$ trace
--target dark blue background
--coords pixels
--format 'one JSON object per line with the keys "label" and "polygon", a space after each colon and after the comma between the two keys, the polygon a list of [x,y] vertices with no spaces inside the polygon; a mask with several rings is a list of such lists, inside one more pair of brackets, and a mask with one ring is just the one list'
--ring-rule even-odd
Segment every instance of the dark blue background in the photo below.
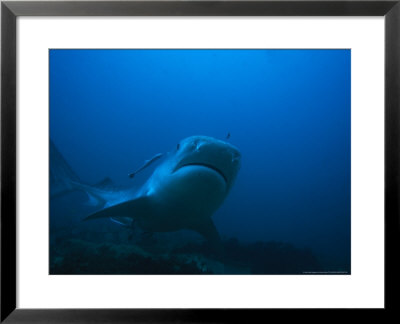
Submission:
{"label": "dark blue background", "polygon": [[93,183],[109,175],[119,185],[141,185],[151,173],[149,169],[140,174],[132,181],[126,176],[155,154],[173,149],[179,140],[192,135],[207,135],[222,139],[230,132],[230,142],[238,147],[242,154],[242,167],[230,196],[213,217],[222,236],[233,236],[245,241],[272,240],[292,243],[298,246],[311,248],[326,264],[336,264],[339,268],[348,266],[350,254],[350,134],[351,50],[50,50],[50,136],[79,176],[88,183]]}

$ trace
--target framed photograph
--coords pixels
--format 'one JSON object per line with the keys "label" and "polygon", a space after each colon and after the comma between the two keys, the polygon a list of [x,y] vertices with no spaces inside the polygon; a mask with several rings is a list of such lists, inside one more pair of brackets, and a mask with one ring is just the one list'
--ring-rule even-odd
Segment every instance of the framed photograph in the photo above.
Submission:
{"label": "framed photograph", "polygon": [[392,295],[399,286],[394,264],[399,248],[399,64],[400,4],[396,1],[159,1],[91,2],[69,1],[3,1],[1,6],[2,44],[1,150],[2,154],[1,243],[1,320],[10,323],[38,321],[53,322],[165,322],[234,321],[241,316],[257,316],[273,309],[376,309],[378,316],[396,309]]}

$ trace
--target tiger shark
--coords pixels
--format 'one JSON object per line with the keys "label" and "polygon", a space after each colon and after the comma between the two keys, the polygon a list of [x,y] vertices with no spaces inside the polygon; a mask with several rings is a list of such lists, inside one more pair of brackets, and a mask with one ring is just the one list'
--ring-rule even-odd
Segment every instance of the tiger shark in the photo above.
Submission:
{"label": "tiger shark", "polygon": [[133,194],[130,190],[123,191],[113,190],[108,186],[108,180],[93,186],[82,183],[72,170],[52,143],[51,164],[63,164],[61,175],[57,175],[57,166],[50,170],[56,180],[54,187],[56,193],[60,194],[60,182],[65,191],[76,189],[83,191],[102,208],[98,211],[88,216],[83,220],[93,220],[102,218],[119,219],[130,219],[143,230],[147,232],[172,232],[185,229],[197,232],[212,243],[220,243],[220,236],[212,220],[212,215],[221,206],[231,189],[240,168],[241,155],[238,149],[230,143],[207,136],[192,136],[182,140],[173,150],[167,153],[152,174],[139,190]]}

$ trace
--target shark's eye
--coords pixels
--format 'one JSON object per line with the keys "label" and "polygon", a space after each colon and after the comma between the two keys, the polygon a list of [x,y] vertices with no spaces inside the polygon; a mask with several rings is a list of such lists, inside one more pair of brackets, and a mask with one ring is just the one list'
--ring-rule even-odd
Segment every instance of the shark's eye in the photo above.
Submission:
{"label": "shark's eye", "polygon": [[177,145],[177,150],[179,150],[180,146],[179,142]]}

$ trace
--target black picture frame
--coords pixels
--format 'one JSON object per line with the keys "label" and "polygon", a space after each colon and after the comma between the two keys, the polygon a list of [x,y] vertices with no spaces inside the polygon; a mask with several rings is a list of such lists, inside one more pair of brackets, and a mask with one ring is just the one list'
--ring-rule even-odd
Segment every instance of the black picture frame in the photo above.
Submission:
{"label": "black picture frame", "polygon": [[[399,307],[396,297],[399,286],[399,268],[398,264],[400,241],[399,201],[400,121],[400,0],[344,1],[324,0],[302,1],[284,1],[270,0],[248,1],[166,1],[1,1],[1,8],[1,318],[1,322],[10,323],[89,323],[174,322],[186,323],[207,322],[234,322],[245,316],[248,320],[261,318],[267,322],[266,312],[275,312],[279,310],[263,309],[250,309],[122,309],[16,309],[16,185],[16,137],[17,133],[16,124],[16,19],[20,16],[384,16],[385,22],[385,260],[385,308],[364,312],[370,319],[375,317],[380,320],[390,312],[396,312]],[[300,315],[309,317],[311,312],[321,313],[321,310],[294,310]]]}

